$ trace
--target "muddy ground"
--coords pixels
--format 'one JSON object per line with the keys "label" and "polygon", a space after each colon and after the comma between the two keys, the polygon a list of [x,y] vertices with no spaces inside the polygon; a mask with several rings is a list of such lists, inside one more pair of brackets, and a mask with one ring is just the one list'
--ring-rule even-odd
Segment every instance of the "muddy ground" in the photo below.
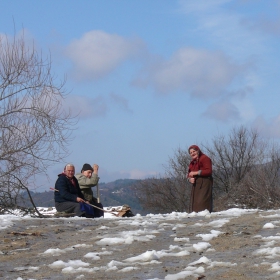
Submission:
{"label": "muddy ground", "polygon": [[[268,212],[243,214],[239,217],[233,218],[223,226],[216,229],[224,233],[209,241],[212,250],[204,251],[191,250],[190,255],[179,257],[167,256],[159,259],[158,262],[147,264],[133,264],[134,269],[120,272],[119,270],[108,270],[108,265],[112,260],[122,262],[124,259],[139,255],[149,250],[168,250],[170,245],[186,246],[174,241],[174,237],[188,237],[191,245],[202,241],[201,237],[195,235],[203,233],[209,233],[214,227],[207,227],[208,223],[219,218],[203,217],[188,217],[177,219],[160,220],[158,224],[149,225],[149,217],[143,217],[141,226],[134,222],[139,218],[93,219],[83,219],[52,218],[42,219],[36,218],[17,221],[10,227],[1,231],[0,250],[0,279],[16,279],[20,277],[24,279],[140,279],[163,279],[170,274],[176,274],[184,270],[189,264],[204,256],[213,261],[222,262],[237,263],[233,266],[218,266],[210,267],[203,263],[195,265],[204,267],[204,271],[194,276],[185,276],[179,279],[224,279],[252,279],[279,279],[269,264],[279,261],[279,257],[272,259],[267,259],[263,256],[252,254],[265,243],[259,235],[269,234],[275,236],[278,232],[277,228],[264,230],[263,225],[276,219],[274,218],[265,218]],[[116,236],[121,232],[141,229],[149,231],[158,229],[162,229],[154,234],[157,236],[149,241],[135,241],[131,244],[99,245],[95,243],[105,236],[109,237]],[[66,262],[70,260],[80,260],[84,262],[90,262],[92,267],[99,268],[89,272],[62,273],[62,268],[50,268],[49,265],[59,260]],[[70,247],[74,248],[66,253],[58,255],[43,254],[47,249],[54,248],[64,249]],[[101,252],[105,250],[111,254],[102,254],[98,260],[85,259],[85,254],[89,252]],[[121,223],[118,219],[125,219],[130,223]],[[197,222],[206,224],[203,226],[193,226]],[[273,245],[276,247],[280,246],[280,241],[278,241]],[[75,246],[77,244],[87,244],[83,247]],[[186,227],[178,227],[177,224],[184,224]],[[142,222],[147,220],[147,225]]]}

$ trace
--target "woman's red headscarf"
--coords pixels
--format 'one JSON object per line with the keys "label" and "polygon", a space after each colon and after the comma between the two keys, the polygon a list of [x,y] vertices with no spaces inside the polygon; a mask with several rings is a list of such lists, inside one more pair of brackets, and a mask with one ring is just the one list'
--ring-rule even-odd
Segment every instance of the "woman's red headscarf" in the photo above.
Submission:
{"label": "woman's red headscarf", "polygon": [[190,149],[194,149],[194,150],[198,151],[199,157],[202,153],[200,149],[197,145],[192,145],[188,148],[188,152],[190,153]]}

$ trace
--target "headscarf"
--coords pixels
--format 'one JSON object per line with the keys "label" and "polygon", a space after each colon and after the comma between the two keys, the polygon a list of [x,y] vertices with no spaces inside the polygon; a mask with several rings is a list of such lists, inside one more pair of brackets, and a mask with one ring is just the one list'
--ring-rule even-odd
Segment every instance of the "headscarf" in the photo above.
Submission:
{"label": "headscarf", "polygon": [[197,145],[192,145],[188,148],[188,152],[190,153],[190,149],[194,149],[194,150],[198,151],[198,153],[199,157],[202,153],[200,149]]}
{"label": "headscarf", "polygon": [[191,160],[189,168],[191,167],[191,170],[194,171],[198,171],[199,169],[199,158],[202,154],[201,150],[200,149],[197,145],[191,145],[188,149],[189,154],[190,152],[190,150],[193,149],[197,151],[198,151],[198,158],[194,160]]}

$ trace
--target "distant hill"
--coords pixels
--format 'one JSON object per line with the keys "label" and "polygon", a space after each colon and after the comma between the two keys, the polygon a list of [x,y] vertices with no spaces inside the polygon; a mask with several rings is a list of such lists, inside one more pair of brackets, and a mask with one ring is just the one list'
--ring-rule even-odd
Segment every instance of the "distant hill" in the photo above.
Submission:
{"label": "distant hill", "polygon": [[[149,213],[142,208],[135,194],[136,188],[136,184],[141,180],[124,179],[120,179],[115,181],[107,183],[99,183],[100,196],[100,200],[104,207],[111,206],[118,206],[122,205],[127,204],[131,207],[133,213],[135,214],[140,213],[138,214],[144,215]],[[46,191],[40,193],[35,192],[31,192],[32,198],[34,202],[37,207],[54,207],[54,196],[53,191]],[[27,193],[23,194],[25,206],[30,207],[32,206],[27,197]],[[96,189],[94,186],[93,191],[96,197]]]}

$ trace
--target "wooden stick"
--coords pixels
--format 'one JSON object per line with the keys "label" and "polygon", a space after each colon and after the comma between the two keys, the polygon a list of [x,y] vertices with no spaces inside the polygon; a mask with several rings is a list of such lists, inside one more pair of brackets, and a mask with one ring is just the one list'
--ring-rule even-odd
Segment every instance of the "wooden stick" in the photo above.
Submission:
{"label": "wooden stick", "polygon": [[100,203],[100,198],[99,187],[98,182],[96,186],[97,190],[97,202]]}

